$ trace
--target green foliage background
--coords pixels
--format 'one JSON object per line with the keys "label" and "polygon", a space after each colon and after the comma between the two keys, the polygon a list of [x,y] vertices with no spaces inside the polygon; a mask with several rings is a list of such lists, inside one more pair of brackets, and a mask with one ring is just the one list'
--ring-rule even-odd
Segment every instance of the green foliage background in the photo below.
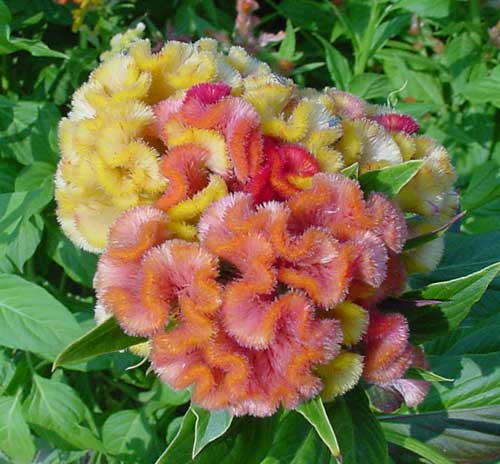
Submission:
{"label": "green foliage background", "polygon": [[[54,215],[53,180],[58,154],[56,129],[59,118],[67,112],[70,97],[95,66],[112,36],[143,20],[153,41],[176,37],[198,37],[219,32],[234,40],[235,2],[208,0],[111,0],[90,8],[77,32],[71,32],[73,4],[61,6],[50,0],[0,0],[0,462],[75,463],[176,463],[333,463],[338,445],[345,464],[492,462],[500,458],[500,229],[500,70],[498,30],[493,29],[500,17],[498,1],[431,0],[367,1],[290,0],[261,2],[259,31],[287,30],[284,42],[261,50],[260,55],[282,72],[287,71],[299,84],[318,87],[335,86],[379,103],[388,103],[418,118],[425,132],[448,147],[459,175],[458,186],[465,215],[447,236],[445,258],[433,274],[413,277],[412,286],[425,298],[444,300],[440,305],[407,313],[416,337],[425,344],[433,372],[451,380],[434,382],[428,398],[415,410],[401,408],[396,414],[382,415],[371,409],[365,390],[359,387],[330,405],[314,400],[296,412],[282,413],[268,419],[233,418],[224,412],[212,414],[189,406],[189,392],[173,392],[159,382],[136,357],[125,351],[90,357],[91,342],[51,370],[56,356],[66,347],[94,327],[92,281],[97,257],[76,249],[60,232]],[[132,342],[120,339],[112,325],[101,339],[111,352]]]}

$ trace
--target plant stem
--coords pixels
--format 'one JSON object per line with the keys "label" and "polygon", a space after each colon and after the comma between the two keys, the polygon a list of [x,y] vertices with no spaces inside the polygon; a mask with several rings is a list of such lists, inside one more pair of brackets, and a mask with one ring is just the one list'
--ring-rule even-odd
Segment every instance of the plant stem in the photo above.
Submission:
{"label": "plant stem", "polygon": [[480,11],[480,1],[478,0],[470,0],[469,3],[469,9],[471,18],[474,25],[479,26],[481,22]]}
{"label": "plant stem", "polygon": [[379,18],[378,19],[379,5],[378,0],[375,0],[372,4],[370,12],[370,17],[368,25],[360,45],[355,55],[354,74],[356,76],[364,73],[370,54],[373,42],[373,38]]}
{"label": "plant stem", "polygon": [[67,281],[67,276],[65,272],[63,272],[59,283],[59,287],[58,289],[60,293],[62,293],[64,292]]}

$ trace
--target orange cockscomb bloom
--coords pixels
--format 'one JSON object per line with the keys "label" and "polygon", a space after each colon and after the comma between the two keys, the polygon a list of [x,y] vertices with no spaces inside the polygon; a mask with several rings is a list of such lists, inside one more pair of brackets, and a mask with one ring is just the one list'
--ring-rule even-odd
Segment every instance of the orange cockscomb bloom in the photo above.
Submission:
{"label": "orange cockscomb bloom", "polygon": [[[358,298],[350,284],[356,282],[375,288],[385,281],[389,252],[400,252],[406,237],[406,228],[401,213],[381,195],[375,193],[366,202],[357,183],[340,175],[317,174],[312,179],[312,185],[284,202],[268,202],[256,207],[253,196],[243,193],[235,193],[218,200],[205,210],[198,224],[199,244],[169,238],[167,215],[152,207],[138,207],[122,215],[111,230],[108,249],[101,258],[95,281],[100,304],[114,315],[127,333],[151,337],[152,343],[151,361],[159,375],[174,388],[184,388],[194,383],[193,401],[209,409],[229,408],[236,414],[270,415],[281,405],[291,408],[320,391],[323,384],[313,368],[332,360],[339,351],[341,343],[350,344],[361,336],[343,334],[341,312],[329,314],[328,309],[341,303],[349,293],[351,299]],[[174,320],[174,328],[164,330]],[[310,200],[313,196],[316,200],[312,207]],[[365,319],[362,311],[356,317]],[[320,318],[319,311],[326,310]]]}

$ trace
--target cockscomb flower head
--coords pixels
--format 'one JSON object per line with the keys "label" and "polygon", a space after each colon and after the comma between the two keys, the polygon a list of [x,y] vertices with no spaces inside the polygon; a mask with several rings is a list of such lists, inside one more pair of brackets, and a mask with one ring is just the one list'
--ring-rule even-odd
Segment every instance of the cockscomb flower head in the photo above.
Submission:
{"label": "cockscomb flower head", "polygon": [[[368,312],[357,304],[344,302],[347,296],[352,300],[367,299],[366,288],[376,289],[386,281],[389,255],[401,251],[406,237],[406,226],[400,211],[380,194],[373,194],[365,201],[358,183],[340,175],[319,173],[312,177],[312,185],[282,202],[272,201],[257,205],[250,194],[241,192],[224,196],[206,208],[197,225],[199,244],[171,238],[168,215],[154,207],[138,207],[121,215],[111,229],[108,248],[100,259],[95,284],[100,306],[114,315],[128,334],[150,337],[152,341],[151,362],[161,378],[176,389],[194,385],[193,401],[208,409],[229,408],[236,414],[270,415],[281,405],[290,408],[320,392],[324,381],[329,395],[346,391],[357,382],[363,371],[362,356],[346,351],[335,361],[342,344],[346,350],[359,343],[368,323]],[[345,366],[352,366],[340,376],[338,370]],[[361,287],[364,291],[359,296],[356,289]]]}
{"label": "cockscomb flower head", "polygon": [[[158,53],[152,53],[150,43],[135,36],[121,50],[113,50],[73,97],[71,113],[60,122],[59,139],[62,156],[56,176],[57,215],[64,231],[76,244],[89,251],[101,252],[94,284],[97,296],[96,316],[101,320],[112,315],[127,334],[144,337],[152,366],[161,379],[175,389],[192,388],[192,402],[210,410],[227,409],[238,415],[268,416],[280,407],[293,408],[319,393],[326,402],[346,392],[362,379],[412,406],[420,402],[428,388],[427,382],[403,378],[408,367],[425,365],[423,353],[410,344],[409,325],[402,314],[385,312],[384,301],[398,297],[406,288],[408,273],[429,270],[438,263],[443,246],[439,239],[405,250],[406,240],[448,224],[457,206],[453,185],[456,176],[444,147],[419,133],[419,127],[412,117],[370,104],[353,95],[334,89],[300,89],[293,81],[272,73],[269,67],[235,46],[221,52],[215,40],[203,39],[193,44],[168,41]],[[359,182],[340,173],[346,167],[361,174],[411,161],[422,160],[421,170],[391,199],[378,192],[364,192]]]}

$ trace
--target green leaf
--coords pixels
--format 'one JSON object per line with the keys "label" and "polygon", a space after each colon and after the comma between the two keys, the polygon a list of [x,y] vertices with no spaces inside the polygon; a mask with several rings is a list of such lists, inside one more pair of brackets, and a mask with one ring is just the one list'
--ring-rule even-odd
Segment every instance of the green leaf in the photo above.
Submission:
{"label": "green leaf", "polygon": [[192,405],[191,409],[196,418],[192,458],[195,459],[197,455],[201,452],[203,448],[213,441],[225,434],[231,425],[234,416],[227,410],[223,410],[211,412]]}
{"label": "green leaf", "polygon": [[357,179],[359,174],[359,164],[360,163],[356,162],[341,170],[340,173],[345,176],[353,179]]}
{"label": "green leaf", "polygon": [[353,77],[349,83],[349,91],[354,94],[366,99],[370,99],[382,97],[386,97],[389,91],[389,81],[387,77],[383,75],[372,73],[365,73]]}
{"label": "green leaf", "polygon": [[54,182],[55,166],[50,163],[40,161],[36,161],[30,165],[25,167],[20,173],[16,179],[15,183],[16,191],[29,191],[38,188],[46,182],[51,184]]}
{"label": "green leaf", "polygon": [[293,60],[295,52],[296,43],[295,32],[291,21],[287,18],[286,33],[285,37],[281,43],[279,48],[278,55],[281,59]]}
{"label": "green leaf", "polygon": [[[473,321],[473,323],[460,329],[457,333],[456,337],[451,338],[448,348],[445,350],[447,355],[472,354],[485,354],[489,353],[500,352],[500,338],[498,335],[500,332],[500,313],[497,313],[486,319],[480,321]],[[493,303],[490,307],[494,310],[498,307]],[[438,353],[432,352],[432,354],[440,354]]]}
{"label": "green leaf", "polygon": [[10,243],[16,238],[19,228],[23,221],[27,220],[33,215],[41,211],[52,198],[52,194],[44,187],[26,192],[20,192],[0,194],[0,229],[3,233],[0,239],[0,244],[5,243]]}
{"label": "green leaf", "polygon": [[[3,262],[14,263],[21,272],[23,265],[34,253],[41,239],[41,235],[44,225],[42,219],[37,216],[31,217],[41,211],[52,198],[52,185],[47,183],[40,188],[26,192],[20,192],[0,194],[0,229],[3,233],[0,237],[0,256],[3,256]],[[12,264],[9,266],[1,266],[4,272],[13,272]]]}
{"label": "green leaf", "polygon": [[475,168],[471,179],[467,188],[463,193],[461,199],[462,208],[470,211],[482,206],[500,196],[500,167],[496,161],[489,161]]}
{"label": "green leaf", "polygon": [[466,85],[463,91],[463,95],[468,99],[475,103],[490,103],[500,109],[500,65],[497,66],[486,76],[470,82]]}
{"label": "green leaf", "polygon": [[32,55],[38,57],[49,57],[67,59],[68,57],[64,53],[51,49],[43,42],[35,39],[31,39],[8,37],[4,36],[0,38],[0,54],[9,54],[18,51],[23,50],[28,52]]}
{"label": "green leaf", "polygon": [[0,193],[9,193],[14,191],[16,178],[18,174],[19,168],[19,164],[12,160],[6,159],[0,159]]}
{"label": "green leaf", "polygon": [[405,14],[399,14],[399,15],[391,19],[380,24],[375,31],[373,37],[370,53],[372,55],[378,50],[384,46],[389,39],[398,34],[404,29],[408,27],[410,23],[411,19],[411,15]]}
{"label": "green leaf", "polygon": [[422,17],[439,18],[443,18],[449,16],[450,12],[450,0],[403,0],[397,3],[398,7],[406,9]]}
{"label": "green leaf", "polygon": [[157,411],[166,407],[183,405],[190,401],[191,393],[189,388],[182,390],[174,390],[164,383],[157,379],[150,390],[139,393],[138,398],[144,405],[143,409],[146,415],[150,416]]}
{"label": "green leaf", "polygon": [[433,372],[420,368],[416,368],[411,368],[405,373],[404,378],[424,380],[431,382],[452,382],[454,379],[447,378]]}
{"label": "green leaf", "polygon": [[447,355],[429,357],[433,370],[437,370],[446,376],[456,378],[452,383],[434,383],[424,402],[420,404],[418,408],[419,412],[433,411],[442,409],[451,410],[496,405],[500,405],[500,366],[497,361],[500,357],[500,352],[484,354],[460,355],[451,356]]}
{"label": "green leaf", "polygon": [[22,222],[18,228],[16,237],[5,249],[5,254],[16,266],[22,273],[25,262],[32,257],[41,241],[44,224],[42,217],[40,215],[36,215],[31,218]]}
{"label": "green leaf", "polygon": [[419,160],[411,160],[411,161],[377,170],[369,171],[364,173],[359,177],[359,181],[364,192],[367,193],[373,191],[380,192],[388,196],[394,196],[414,177],[423,165],[423,161]]}
{"label": "green leaf", "polygon": [[[432,230],[428,232],[413,237],[408,239],[405,243],[404,248],[406,250],[421,246],[422,245],[431,241],[444,234],[449,227],[465,215],[466,213],[464,210],[447,221],[443,224],[437,226]],[[411,219],[409,222],[411,223]]]}
{"label": "green leaf", "polygon": [[327,41],[319,35],[314,36],[320,41],[324,48],[325,52],[325,59],[330,76],[338,89],[347,90],[350,81],[352,77],[352,74],[347,59]]}
{"label": "green leaf", "polygon": [[364,391],[360,387],[356,388],[329,404],[327,408],[328,415],[340,444],[343,464],[360,464],[369,463],[386,464],[388,460],[388,449],[386,440],[378,420],[370,410],[368,399]]}
{"label": "green leaf", "polygon": [[274,430],[269,432],[273,442],[265,448],[265,459],[252,461],[262,464],[314,463],[315,464],[331,464],[335,461],[331,453],[309,422],[301,415],[294,412],[285,412],[280,418]]}
{"label": "green leaf", "polygon": [[0,274],[0,344],[12,348],[30,351],[41,355],[49,359],[54,359],[62,348],[81,335],[81,329],[72,314],[59,302],[44,289],[15,275]]}
{"label": "green leaf", "polygon": [[500,270],[500,262],[498,262],[467,276],[444,282],[433,283],[424,288],[419,290],[421,298],[432,300],[442,300],[439,304],[428,307],[421,308],[417,311],[403,311],[409,322],[412,339],[417,343],[430,339],[456,329],[468,314],[471,308],[482,296],[491,282],[496,276]]}
{"label": "green leaf", "polygon": [[54,164],[58,161],[57,134],[57,127],[60,116],[58,108],[50,102],[18,101],[14,102],[0,95],[0,136],[3,142],[0,146],[0,156],[15,159],[21,164],[29,165],[34,161],[42,161]]}
{"label": "green leaf", "polygon": [[10,11],[6,4],[3,0],[0,0],[0,22],[5,24],[10,23],[12,19]]}
{"label": "green leaf", "polygon": [[322,399],[318,396],[300,405],[296,410],[298,412],[305,417],[307,421],[311,424],[330,451],[333,456],[337,459],[340,455],[340,451],[337,439],[323,404]]}
{"label": "green leaf", "polygon": [[103,426],[103,443],[107,453],[118,458],[122,463],[152,462],[154,454],[155,436],[155,432],[148,420],[142,412],[135,410],[123,410],[113,414],[108,417]]}
{"label": "green leaf", "polygon": [[15,373],[16,369],[10,354],[5,349],[0,349],[0,395],[4,394],[4,393],[13,377]]}
{"label": "green leaf", "polygon": [[67,346],[59,353],[54,362],[53,367],[54,369],[60,366],[80,363],[100,355],[121,350],[136,344],[145,342],[146,339],[139,337],[133,337],[125,334],[114,318],[112,316],[103,323],[95,327]]}
{"label": "green leaf", "polygon": [[65,273],[73,280],[78,283],[87,287],[92,287],[97,264],[98,256],[85,251],[77,247],[57,228],[53,227],[49,227],[48,245],[46,248],[47,255],[55,262],[64,269]]}
{"label": "green leaf", "polygon": [[436,449],[417,440],[392,428],[385,423],[382,423],[382,427],[386,438],[389,442],[402,447],[411,451],[435,464],[455,464],[451,461],[442,453]]}
{"label": "green leaf", "polygon": [[[268,418],[261,418],[247,417],[239,419],[235,425],[228,433],[204,447],[193,461],[192,456],[195,430],[196,417],[191,407],[186,413],[176,434],[155,464],[185,463],[206,464],[234,464],[235,462],[249,464],[257,464],[265,462],[263,460],[271,446],[278,420],[278,414]],[[280,462],[284,464],[292,462],[289,460],[272,460],[273,464]],[[327,464],[329,461],[317,461],[313,460],[301,462],[313,462],[319,464]],[[285,447],[293,447],[297,444],[293,441],[287,443]],[[322,444],[318,439],[317,447],[321,448]],[[299,419],[306,423],[299,416],[294,415]],[[308,429],[316,436],[311,428]]]}
{"label": "green leaf", "polygon": [[2,20],[0,23],[0,55],[12,53],[21,50],[26,50],[34,56],[54,57],[61,58],[66,58],[65,54],[50,49],[47,45],[40,41],[35,39],[15,38],[10,36],[10,27],[9,25],[12,19],[10,12],[3,0],[0,4],[0,19]]}
{"label": "green leaf", "polygon": [[426,283],[440,281],[446,279],[452,279],[464,276],[482,269],[487,266],[500,262],[500,232],[493,232],[484,234],[470,235],[452,233],[448,232],[445,236],[445,250],[443,258],[437,269],[431,273],[417,276],[413,280],[419,285],[423,285]]}
{"label": "green leaf", "polygon": [[155,464],[186,463],[191,462],[194,439],[194,430],[196,421],[196,417],[192,410],[188,409],[183,419],[180,427],[177,433],[164,451],[158,459]]}
{"label": "green leaf", "polygon": [[34,375],[32,388],[30,393],[23,405],[24,414],[29,424],[43,437],[61,449],[79,449],[86,450],[91,449],[102,452],[106,451],[102,444],[88,428],[80,425],[90,413],[75,391],[69,386],[59,382]]}
{"label": "green leaf", "polygon": [[19,401],[20,395],[13,397],[0,397],[0,449],[4,452],[11,458],[13,463],[31,463],[35,454],[35,446],[27,424],[23,417]]}
{"label": "green leaf", "polygon": [[451,83],[454,92],[458,94],[463,91],[471,72],[473,63],[480,60],[481,53],[476,43],[469,32],[464,32],[451,39],[447,44],[445,49],[444,56],[448,65],[449,72],[452,78]]}
{"label": "green leaf", "polygon": [[329,31],[333,24],[332,12],[329,5],[319,1],[307,0],[302,0],[299,2],[295,0],[282,0],[277,6],[280,12],[294,24],[302,29],[313,31]]}
{"label": "green leaf", "polygon": [[[496,460],[500,454],[500,442],[498,438],[500,434],[500,406],[489,406],[451,411],[443,409],[426,413],[381,417],[384,432],[393,435],[411,437],[422,442],[443,455],[452,462],[459,463],[484,463]],[[446,462],[444,461],[434,461],[427,456],[432,462]]]}

